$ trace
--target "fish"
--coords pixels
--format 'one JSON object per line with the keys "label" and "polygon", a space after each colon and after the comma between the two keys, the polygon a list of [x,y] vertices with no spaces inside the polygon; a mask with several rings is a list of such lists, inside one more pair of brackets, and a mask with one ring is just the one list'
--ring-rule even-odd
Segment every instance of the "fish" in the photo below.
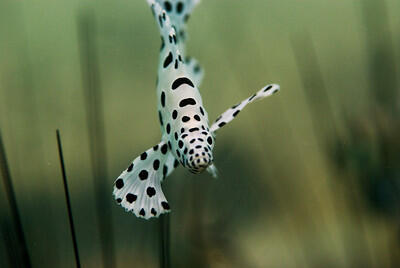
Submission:
{"label": "fish", "polygon": [[146,0],[151,10],[159,29],[161,40],[161,44],[156,87],[158,115],[161,129],[161,141],[138,156],[128,166],[117,178],[114,183],[113,195],[117,203],[140,218],[147,219],[158,217],[162,214],[170,212],[171,208],[162,190],[161,185],[168,176],[180,165],[187,169],[190,173],[198,174],[206,170],[214,177],[218,176],[216,168],[214,164],[213,151],[217,131],[233,120],[248,104],[275,94],[281,88],[276,84],[270,84],[263,87],[251,96],[231,107],[220,115],[210,126],[207,112],[204,106],[199,89],[204,72],[197,60],[185,55],[186,24],[193,10],[201,0]]}

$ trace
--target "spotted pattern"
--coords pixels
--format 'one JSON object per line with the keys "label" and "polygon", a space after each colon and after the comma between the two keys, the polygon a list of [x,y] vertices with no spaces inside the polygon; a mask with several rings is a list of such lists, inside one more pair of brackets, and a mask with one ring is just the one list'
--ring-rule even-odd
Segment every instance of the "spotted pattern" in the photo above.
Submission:
{"label": "spotted pattern", "polygon": [[185,77],[179,77],[181,78],[177,78],[173,83],[171,87],[173,91],[174,90],[180,87],[180,86],[185,84],[188,85],[193,88],[195,87],[193,83],[189,78]]}
{"label": "spotted pattern", "polygon": [[184,98],[186,99],[182,99],[179,103],[179,107],[184,107],[188,105],[196,105],[196,100],[193,98]]}
{"label": "spotted pattern", "polygon": [[165,59],[163,65],[164,68],[167,68],[173,60],[173,57],[171,52],[170,51],[168,55]]}
{"label": "spotted pattern", "polygon": [[132,211],[136,216],[147,219],[158,216],[170,211],[170,206],[161,188],[161,184],[179,164],[191,172],[197,174],[207,169],[212,175],[216,177],[216,170],[213,164],[213,157],[212,153],[215,142],[216,131],[231,121],[240,113],[247,104],[275,93],[280,89],[278,85],[268,85],[250,97],[235,105],[219,116],[215,122],[209,128],[208,121],[208,116],[203,105],[200,93],[198,88],[202,80],[203,70],[195,59],[188,57],[183,60],[186,22],[199,0],[147,0],[159,27],[161,35],[160,63],[157,76],[158,113],[162,134],[162,141],[146,151],[141,153],[116,180],[114,184],[114,195],[116,202],[128,211]]}

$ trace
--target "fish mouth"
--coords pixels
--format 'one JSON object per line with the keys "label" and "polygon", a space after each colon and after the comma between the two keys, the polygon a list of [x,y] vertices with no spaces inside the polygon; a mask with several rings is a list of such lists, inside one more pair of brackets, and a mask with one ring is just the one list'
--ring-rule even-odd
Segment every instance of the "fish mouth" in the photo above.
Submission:
{"label": "fish mouth", "polygon": [[213,163],[212,159],[204,157],[198,157],[189,162],[190,171],[197,174],[203,172],[209,166]]}

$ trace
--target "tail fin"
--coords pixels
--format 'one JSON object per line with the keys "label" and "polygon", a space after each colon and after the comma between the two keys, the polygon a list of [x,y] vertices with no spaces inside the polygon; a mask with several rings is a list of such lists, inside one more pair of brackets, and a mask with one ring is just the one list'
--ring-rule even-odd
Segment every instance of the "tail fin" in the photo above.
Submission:
{"label": "tail fin", "polygon": [[170,20],[171,25],[174,27],[179,38],[183,41],[186,39],[186,24],[192,12],[195,7],[201,0],[147,0],[150,7],[158,5],[161,9],[165,11]]}

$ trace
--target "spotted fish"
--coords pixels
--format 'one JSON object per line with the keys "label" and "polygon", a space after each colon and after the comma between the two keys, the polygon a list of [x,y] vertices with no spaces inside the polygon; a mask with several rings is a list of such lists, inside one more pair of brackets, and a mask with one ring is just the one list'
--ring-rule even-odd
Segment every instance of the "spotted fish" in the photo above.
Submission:
{"label": "spotted fish", "polygon": [[200,93],[199,88],[203,75],[203,70],[195,59],[185,58],[184,54],[186,34],[185,28],[189,15],[200,0],[147,0],[158,26],[161,36],[161,46],[157,85],[157,106],[162,135],[161,142],[144,152],[134,160],[115,181],[113,194],[117,202],[128,211],[133,212],[136,216],[147,219],[161,215],[170,211],[170,206],[161,188],[161,184],[172,172],[176,168],[181,165],[193,173],[199,173],[207,169],[215,178],[218,173],[213,163],[213,149],[215,142],[216,131],[234,119],[243,109],[248,104],[274,94],[279,90],[279,86],[275,84],[267,85],[253,95],[235,105],[220,115],[211,126],[209,126],[208,115],[204,107]]}

